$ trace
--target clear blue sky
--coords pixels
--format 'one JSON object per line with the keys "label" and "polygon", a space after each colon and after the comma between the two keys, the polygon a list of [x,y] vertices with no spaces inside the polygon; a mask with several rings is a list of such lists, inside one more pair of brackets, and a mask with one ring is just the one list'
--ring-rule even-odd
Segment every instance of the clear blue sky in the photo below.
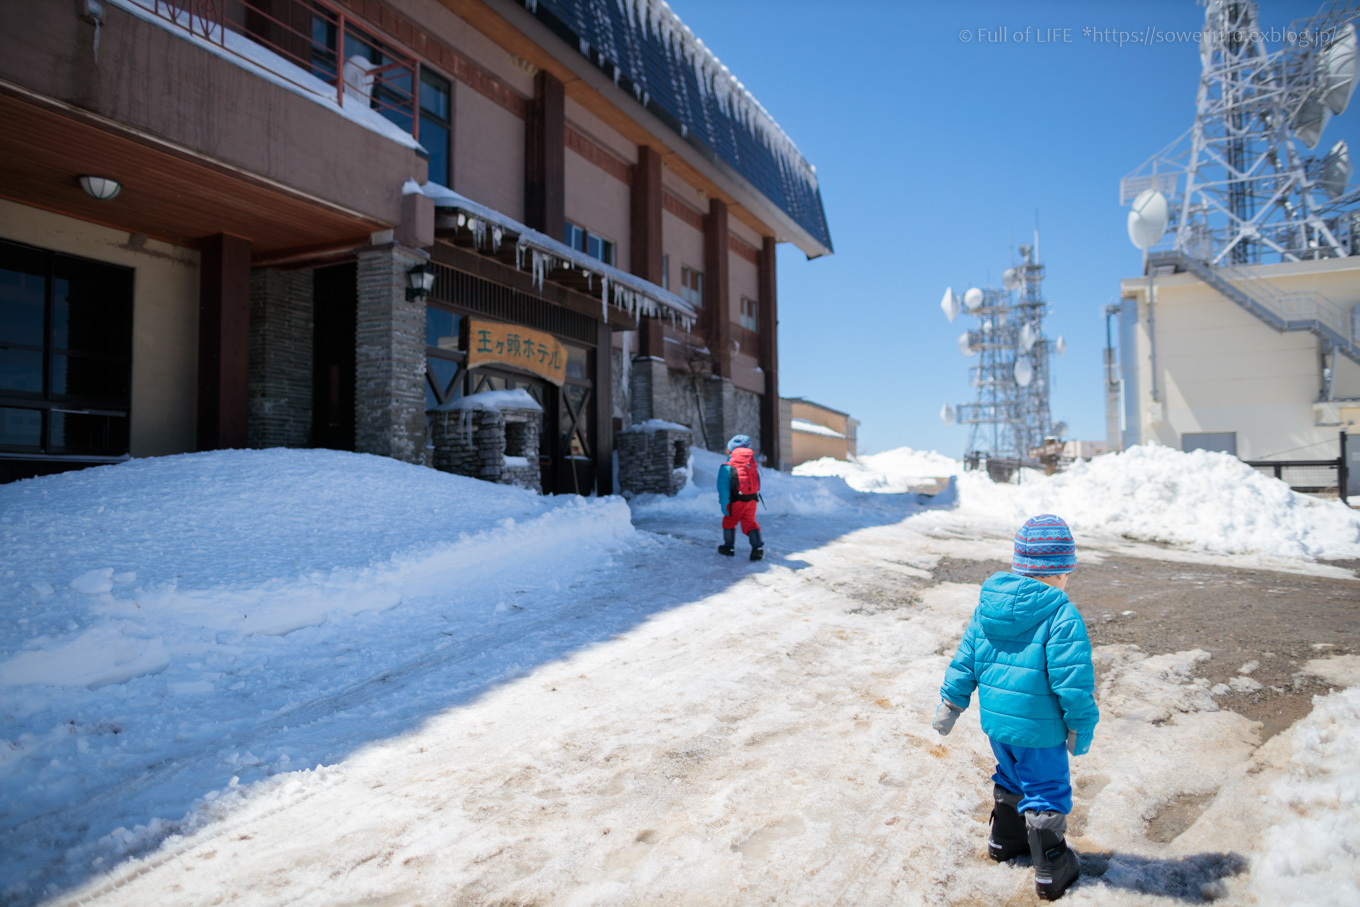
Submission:
{"label": "clear blue sky", "polygon": [[[1069,350],[1054,366],[1053,416],[1069,422],[1071,438],[1104,438],[1102,352],[1105,343],[1103,306],[1118,297],[1120,278],[1140,275],[1141,255],[1128,241],[1117,182],[1192,125],[1200,65],[1194,41],[1119,46],[1107,31],[1196,31],[1205,11],[1193,0],[1156,0],[1136,4],[1052,3],[911,3],[882,0],[669,0],[677,13],[765,106],[817,168],[836,255],[808,262],[791,244],[779,247],[780,393],[811,398],[859,418],[862,453],[909,446],[960,455],[967,442],[966,426],[945,427],[937,416],[943,403],[966,403],[975,397],[955,341],[970,319],[947,323],[937,306],[945,288],[999,283],[1012,243],[1029,242],[1038,210],[1041,260],[1047,265],[1048,333],[1065,335]],[[1261,1],[1262,26],[1280,27],[1317,11],[1318,2]],[[1326,128],[1319,152],[1341,138],[1360,148],[1359,101]]]}

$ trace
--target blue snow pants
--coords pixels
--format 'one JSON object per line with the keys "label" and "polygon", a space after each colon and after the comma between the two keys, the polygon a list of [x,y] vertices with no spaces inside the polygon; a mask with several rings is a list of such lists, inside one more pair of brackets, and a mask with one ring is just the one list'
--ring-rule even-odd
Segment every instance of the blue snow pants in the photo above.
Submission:
{"label": "blue snow pants", "polygon": [[1067,749],[1065,745],[1038,748],[1008,745],[988,738],[998,764],[992,781],[1008,790],[1023,795],[1017,810],[1023,814],[1026,810],[1043,811],[1054,811],[1065,814],[1071,811],[1071,788]]}

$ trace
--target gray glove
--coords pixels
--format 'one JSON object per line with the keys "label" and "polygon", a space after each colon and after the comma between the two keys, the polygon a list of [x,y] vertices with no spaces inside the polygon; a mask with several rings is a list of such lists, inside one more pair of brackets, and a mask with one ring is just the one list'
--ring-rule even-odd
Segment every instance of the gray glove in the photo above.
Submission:
{"label": "gray glove", "polygon": [[1093,731],[1079,732],[1075,730],[1069,730],[1067,737],[1066,744],[1069,754],[1076,756],[1081,756],[1089,752],[1093,737]]}
{"label": "gray glove", "polygon": [[949,701],[943,700],[937,708],[932,726],[940,735],[945,736],[951,732],[957,718],[961,715],[963,710]]}

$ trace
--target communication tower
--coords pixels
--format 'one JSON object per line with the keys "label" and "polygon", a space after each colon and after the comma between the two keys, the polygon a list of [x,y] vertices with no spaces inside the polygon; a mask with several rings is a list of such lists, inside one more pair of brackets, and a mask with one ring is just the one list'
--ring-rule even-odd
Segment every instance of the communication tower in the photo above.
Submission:
{"label": "communication tower", "polygon": [[1050,412],[1051,364],[1054,352],[1061,355],[1066,347],[1062,336],[1053,341],[1044,335],[1043,319],[1049,306],[1043,297],[1044,266],[1036,260],[1036,247],[1023,243],[1019,248],[1021,263],[1004,271],[1002,287],[971,288],[959,297],[948,287],[939,305],[951,323],[961,311],[976,319],[976,326],[959,335],[959,349],[965,356],[978,356],[978,363],[970,368],[970,382],[977,390],[977,401],[956,406],[946,404],[940,414],[947,426],[956,421],[971,426],[966,457],[971,466],[986,460],[992,475],[1007,474],[1020,465],[1037,465],[1035,452],[1047,437],[1063,435],[1066,425],[1052,423]]}

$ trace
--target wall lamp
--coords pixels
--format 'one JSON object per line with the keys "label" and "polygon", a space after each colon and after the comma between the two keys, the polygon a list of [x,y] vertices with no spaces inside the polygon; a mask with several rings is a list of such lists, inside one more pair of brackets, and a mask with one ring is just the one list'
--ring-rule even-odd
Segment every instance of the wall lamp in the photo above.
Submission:
{"label": "wall lamp", "polygon": [[407,275],[409,286],[406,292],[406,301],[422,301],[428,297],[435,283],[435,273],[429,265],[423,263],[415,266],[409,270]]}
{"label": "wall lamp", "polygon": [[111,200],[118,195],[122,188],[122,184],[111,178],[87,175],[80,175],[79,182],[84,191],[93,198],[103,201]]}

